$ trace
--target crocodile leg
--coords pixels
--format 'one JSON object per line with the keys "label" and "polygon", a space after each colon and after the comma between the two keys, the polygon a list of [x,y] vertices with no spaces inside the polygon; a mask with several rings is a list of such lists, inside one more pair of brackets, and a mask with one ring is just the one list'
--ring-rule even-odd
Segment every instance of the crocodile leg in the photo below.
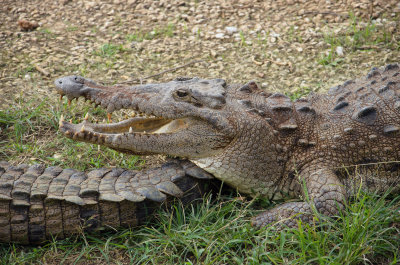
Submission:
{"label": "crocodile leg", "polygon": [[[318,168],[318,166],[312,166],[305,169],[300,172],[300,182],[305,184],[305,192],[304,196],[311,202],[317,211],[325,215],[333,216],[338,213],[339,209],[343,209],[346,196],[346,193],[343,185],[333,171],[328,168]],[[297,227],[297,220],[300,219],[304,222],[311,222],[312,218],[312,210],[311,205],[307,202],[289,202],[262,213],[254,218],[252,219],[252,225],[258,227],[262,227],[275,222],[278,222],[289,227]]]}
{"label": "crocodile leg", "polygon": [[103,168],[94,170],[86,173],[71,169],[64,169],[57,167],[46,167],[42,165],[26,165],[12,166],[4,162],[0,162],[0,242],[16,242],[24,244],[35,244],[40,243],[53,237],[62,238],[72,234],[95,229],[111,227],[130,227],[140,224],[155,209],[172,198],[179,197],[185,204],[202,197],[207,190],[208,185],[206,180],[214,177],[187,160],[175,160],[159,167],[140,172],[118,168],[107,169]]}

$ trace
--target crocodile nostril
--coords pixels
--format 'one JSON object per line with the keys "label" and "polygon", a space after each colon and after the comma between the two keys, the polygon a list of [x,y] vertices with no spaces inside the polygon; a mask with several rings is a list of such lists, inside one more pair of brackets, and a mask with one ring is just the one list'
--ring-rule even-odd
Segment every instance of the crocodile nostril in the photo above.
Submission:
{"label": "crocodile nostril", "polygon": [[57,82],[61,85],[63,82],[60,80]]}

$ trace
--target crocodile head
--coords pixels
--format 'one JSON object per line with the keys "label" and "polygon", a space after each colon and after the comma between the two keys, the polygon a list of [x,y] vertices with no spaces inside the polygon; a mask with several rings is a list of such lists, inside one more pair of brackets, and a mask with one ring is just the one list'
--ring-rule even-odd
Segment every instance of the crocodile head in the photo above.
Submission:
{"label": "crocodile head", "polygon": [[63,120],[60,121],[60,130],[68,137],[81,141],[104,145],[119,151],[135,154],[162,154],[190,158],[208,157],[218,152],[229,144],[234,138],[234,125],[228,118],[226,83],[221,79],[206,80],[197,78],[181,78],[167,83],[139,85],[131,87],[121,86],[108,87],[97,84],[93,81],[79,76],[69,76],[56,79],[55,84],[58,92],[63,96],[67,96],[69,100],[82,97],[101,106],[106,109],[108,113],[122,109],[131,109],[138,115],[117,123],[95,124],[85,119],[82,123],[76,124],[69,123]]}

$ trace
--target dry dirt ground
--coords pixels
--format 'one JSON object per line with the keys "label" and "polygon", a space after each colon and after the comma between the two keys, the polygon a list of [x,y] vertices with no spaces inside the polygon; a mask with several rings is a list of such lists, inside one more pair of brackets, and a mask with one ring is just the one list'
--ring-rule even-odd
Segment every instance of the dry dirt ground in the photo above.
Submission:
{"label": "dry dirt ground", "polygon": [[[2,98],[1,108],[7,108],[8,101],[19,95],[25,97],[35,94],[47,95],[53,92],[52,83],[56,77],[75,73],[106,82],[115,82],[144,77],[187,63],[194,59],[203,61],[145,81],[166,81],[178,75],[225,78],[231,82],[243,82],[255,80],[267,89],[291,92],[304,88],[314,90],[321,88],[325,89],[334,84],[365,72],[373,66],[380,66],[399,59],[399,21],[400,3],[395,0],[355,0],[323,1],[291,0],[249,1],[137,1],[133,0],[95,1],[63,0],[59,1],[37,0],[12,1],[2,0],[0,8],[0,43],[1,55],[0,74]],[[354,44],[352,24],[363,30],[370,17],[373,21],[374,31],[384,30],[390,40]],[[40,27],[34,31],[22,32],[17,22],[22,19],[39,23]],[[332,65],[320,64],[320,59],[329,56],[332,46],[341,46],[344,52],[334,50]],[[328,36],[349,37],[345,44],[329,43]]]}

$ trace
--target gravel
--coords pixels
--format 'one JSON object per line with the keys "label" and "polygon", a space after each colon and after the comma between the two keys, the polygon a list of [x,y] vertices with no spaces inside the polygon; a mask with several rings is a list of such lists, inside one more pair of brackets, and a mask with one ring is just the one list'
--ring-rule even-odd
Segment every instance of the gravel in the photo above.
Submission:
{"label": "gravel", "polygon": [[[0,72],[0,89],[3,96],[0,100],[0,109],[6,108],[16,96],[49,95],[54,79],[62,75],[79,74],[109,83],[144,77],[184,64],[194,59],[201,59],[204,63],[199,63],[146,80],[150,82],[168,81],[176,76],[199,76],[207,78],[220,77],[232,82],[244,82],[255,80],[268,90],[292,92],[306,88],[311,90],[326,89],[335,84],[365,72],[373,66],[379,66],[394,61],[399,61],[399,18],[400,6],[397,0],[370,1],[366,0],[310,1],[306,0],[232,1],[221,0],[213,1],[176,1],[128,0],[98,1],[69,0],[57,1],[41,0],[17,1],[3,0],[0,9],[0,51],[1,55]],[[321,58],[330,52],[331,46],[326,40],[326,36],[333,34],[337,36],[352,36],[349,32],[354,24],[353,14],[357,21],[357,27],[367,27],[371,18],[378,33],[383,30],[393,39],[389,42],[360,49],[338,46],[335,51],[341,59],[334,65],[321,65]],[[21,31],[18,21],[28,22],[40,27],[27,31]]]}

